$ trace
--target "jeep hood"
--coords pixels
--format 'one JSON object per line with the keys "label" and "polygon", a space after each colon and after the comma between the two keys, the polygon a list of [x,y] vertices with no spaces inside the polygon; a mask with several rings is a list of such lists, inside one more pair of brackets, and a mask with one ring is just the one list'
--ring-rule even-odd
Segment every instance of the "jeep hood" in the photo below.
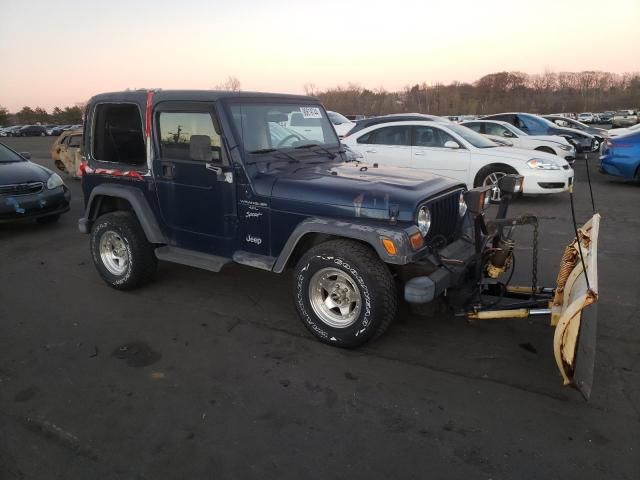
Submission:
{"label": "jeep hood", "polygon": [[354,162],[297,167],[279,174],[271,189],[271,205],[272,209],[322,216],[357,217],[383,219],[390,219],[390,212],[396,212],[398,221],[412,221],[418,204],[431,197],[452,189],[466,187],[455,180],[409,169],[389,167],[375,167]]}

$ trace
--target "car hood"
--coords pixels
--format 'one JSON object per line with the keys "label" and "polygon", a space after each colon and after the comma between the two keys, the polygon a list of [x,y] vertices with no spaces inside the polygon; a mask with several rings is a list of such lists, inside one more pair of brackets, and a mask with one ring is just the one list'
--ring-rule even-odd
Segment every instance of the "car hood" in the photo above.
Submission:
{"label": "car hood", "polygon": [[393,216],[400,221],[413,221],[417,206],[429,198],[445,191],[466,188],[460,182],[447,178],[409,169],[389,167],[376,167],[357,162],[346,162],[297,167],[279,174],[271,189],[271,205],[273,209],[291,211],[308,215],[373,218],[386,220]]}
{"label": "car hood", "polygon": [[476,152],[481,155],[488,156],[505,161],[507,164],[515,162],[526,162],[534,158],[552,160],[555,162],[560,162],[564,161],[556,155],[538,151],[514,147],[494,147],[496,148],[482,149],[477,149]]}
{"label": "car hood", "polygon": [[46,182],[52,173],[50,170],[28,161],[20,161],[16,162],[0,162],[0,185],[41,181]]}
{"label": "car hood", "polygon": [[569,143],[564,137],[551,135],[530,135],[529,137],[532,139],[545,141],[562,144],[565,145],[570,145]]}

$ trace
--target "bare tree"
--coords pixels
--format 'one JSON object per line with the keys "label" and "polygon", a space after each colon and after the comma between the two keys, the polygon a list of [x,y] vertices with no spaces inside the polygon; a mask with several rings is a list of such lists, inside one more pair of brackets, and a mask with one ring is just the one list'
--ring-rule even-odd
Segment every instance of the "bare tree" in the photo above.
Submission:
{"label": "bare tree", "polygon": [[220,84],[218,84],[213,88],[216,90],[237,91],[241,91],[241,82],[237,77],[233,76],[228,76],[224,82]]}

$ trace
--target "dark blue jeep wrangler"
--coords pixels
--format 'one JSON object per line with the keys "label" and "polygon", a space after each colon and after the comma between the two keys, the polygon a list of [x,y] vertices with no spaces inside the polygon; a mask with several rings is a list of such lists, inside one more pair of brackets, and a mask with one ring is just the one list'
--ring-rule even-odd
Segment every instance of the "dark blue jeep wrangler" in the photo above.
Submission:
{"label": "dark blue jeep wrangler", "polygon": [[365,165],[351,159],[341,145],[323,106],[316,99],[304,96],[208,91],[156,91],[113,92],[94,96],[88,104],[84,129],[83,189],[87,211],[79,222],[79,231],[89,234],[92,258],[102,278],[113,288],[130,289],[152,280],[158,259],[218,271],[229,261],[278,273],[293,268],[293,295],[297,310],[306,327],[321,341],[343,347],[355,347],[382,334],[396,316],[399,292],[410,303],[428,303],[447,289],[462,285],[481,260],[479,238],[472,222],[485,206],[483,191],[466,192],[463,184],[441,177],[405,170]]}

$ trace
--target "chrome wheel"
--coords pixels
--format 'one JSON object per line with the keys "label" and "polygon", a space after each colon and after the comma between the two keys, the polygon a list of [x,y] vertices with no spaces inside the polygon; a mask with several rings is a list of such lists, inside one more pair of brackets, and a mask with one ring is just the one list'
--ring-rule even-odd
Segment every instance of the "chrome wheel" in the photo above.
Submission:
{"label": "chrome wheel", "polygon": [[484,186],[493,186],[491,193],[491,202],[499,202],[501,199],[501,192],[498,186],[498,180],[507,174],[503,172],[492,172],[485,178],[482,184]]}
{"label": "chrome wheel", "polygon": [[129,253],[125,242],[120,235],[113,231],[109,230],[104,233],[101,238],[99,244],[99,253],[103,264],[110,273],[117,276],[121,276],[126,272],[129,265]]}
{"label": "chrome wheel", "polygon": [[344,271],[333,268],[323,268],[315,273],[309,283],[309,300],[314,312],[320,320],[329,326],[336,328],[345,328],[351,326],[357,319],[360,313],[362,305],[362,297],[359,289],[352,278]]}

